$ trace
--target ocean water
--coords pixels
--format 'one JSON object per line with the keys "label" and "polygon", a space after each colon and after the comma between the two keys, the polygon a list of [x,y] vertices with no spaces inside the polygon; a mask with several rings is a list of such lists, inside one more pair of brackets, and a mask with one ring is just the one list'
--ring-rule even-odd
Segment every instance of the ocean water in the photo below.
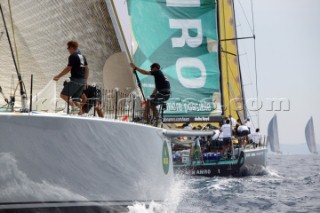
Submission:
{"label": "ocean water", "polygon": [[311,212],[320,213],[320,155],[291,155],[283,154],[281,155],[269,155],[268,160],[268,165],[261,176],[251,176],[239,178],[234,178],[230,177],[224,178],[220,177],[208,178],[202,177],[193,178],[180,176],[176,178],[174,186],[171,190],[165,203],[152,203],[147,208],[142,202],[129,207],[130,212],[144,213],[167,212],[191,213],[210,212],[248,212],[252,213],[261,212],[286,212],[290,213],[299,212]]}

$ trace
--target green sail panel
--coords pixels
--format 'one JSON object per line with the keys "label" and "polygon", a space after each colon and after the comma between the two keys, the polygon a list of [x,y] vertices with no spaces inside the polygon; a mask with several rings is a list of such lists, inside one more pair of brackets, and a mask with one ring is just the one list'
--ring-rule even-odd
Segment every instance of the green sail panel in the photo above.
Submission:
{"label": "green sail panel", "polygon": [[[216,6],[214,0],[129,0],[128,4],[133,34],[133,48],[134,52],[133,56],[135,64],[139,67],[146,70],[150,70],[150,65],[155,62],[161,64],[161,69],[170,81],[172,93],[171,97],[167,103],[167,109],[165,112],[165,117],[187,117],[210,116],[221,115],[220,80],[220,75],[218,61],[218,43],[216,10]],[[144,92],[148,96],[151,94],[155,85],[153,76],[139,75],[141,80]]]}

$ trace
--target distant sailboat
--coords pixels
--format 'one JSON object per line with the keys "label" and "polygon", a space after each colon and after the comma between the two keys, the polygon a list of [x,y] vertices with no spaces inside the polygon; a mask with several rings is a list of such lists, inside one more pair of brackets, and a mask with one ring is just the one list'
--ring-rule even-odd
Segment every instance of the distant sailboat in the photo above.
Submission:
{"label": "distant sailboat", "polygon": [[314,154],[318,154],[316,144],[315,135],[314,131],[313,118],[311,117],[308,122],[305,129],[305,135],[308,147],[310,152]]}
{"label": "distant sailboat", "polygon": [[280,153],[279,137],[278,130],[277,117],[275,114],[272,119],[270,121],[268,127],[268,132],[270,147],[272,152]]}

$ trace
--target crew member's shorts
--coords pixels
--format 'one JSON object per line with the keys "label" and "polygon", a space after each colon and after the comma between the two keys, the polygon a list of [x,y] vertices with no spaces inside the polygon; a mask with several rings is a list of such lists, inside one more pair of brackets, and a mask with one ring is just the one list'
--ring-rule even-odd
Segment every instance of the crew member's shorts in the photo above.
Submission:
{"label": "crew member's shorts", "polygon": [[151,101],[150,99],[151,104],[156,105],[158,105],[166,101],[170,98],[170,94],[171,94],[170,90],[162,90],[158,92],[153,96],[151,96]]}
{"label": "crew member's shorts", "polygon": [[240,137],[249,135],[249,131],[245,130],[239,133],[239,135]]}
{"label": "crew member's shorts", "polygon": [[70,77],[70,81],[64,83],[64,87],[61,93],[62,95],[69,96],[75,99],[75,101],[79,102],[80,101],[79,98],[80,98],[84,88],[85,83],[85,79],[71,78]]}
{"label": "crew member's shorts", "polygon": [[83,91],[87,98],[87,102],[84,104],[83,108],[86,114],[87,113],[88,113],[95,104],[97,104],[101,103],[101,90],[96,88],[97,87],[89,86],[88,87],[88,88],[84,90]]}
{"label": "crew member's shorts", "polygon": [[223,138],[223,146],[226,146],[230,144],[231,146],[231,138],[229,137],[225,138]]}

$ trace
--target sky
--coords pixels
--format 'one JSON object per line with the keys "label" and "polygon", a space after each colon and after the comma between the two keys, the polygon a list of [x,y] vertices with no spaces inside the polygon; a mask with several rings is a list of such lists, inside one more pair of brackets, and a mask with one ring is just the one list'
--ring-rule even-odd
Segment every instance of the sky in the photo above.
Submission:
{"label": "sky", "polygon": [[[276,112],[278,119],[280,143],[305,143],[304,129],[307,122],[312,115],[313,117],[315,130],[315,134],[319,151],[320,130],[320,115],[319,111],[320,97],[319,93],[320,89],[320,70],[319,66],[320,54],[320,0],[253,0],[256,38],[257,60],[258,86],[259,96],[264,106],[268,104],[268,98],[285,98],[290,101],[290,111],[267,111],[265,106],[260,111],[260,125],[262,132],[266,132],[268,122]],[[243,4],[250,1],[236,0],[236,3],[240,1]],[[252,58],[248,61],[253,62]]]}
{"label": "sky", "polygon": [[[259,126],[263,134],[266,134],[269,121],[276,112],[278,120],[280,143],[285,144],[290,144],[305,143],[304,129],[309,118],[313,115],[316,139],[318,142],[318,151],[320,142],[320,106],[320,69],[319,65],[320,57],[320,0],[235,0],[238,36],[251,36],[253,26],[251,12],[251,2],[253,2],[254,23],[256,39],[257,83],[256,82],[253,39],[239,42],[239,49],[245,94],[247,99],[251,100],[256,97],[256,84],[258,89],[259,99],[262,103],[262,107],[259,111],[259,123],[255,111],[250,112],[255,126]],[[270,110],[271,105],[269,99],[271,98],[279,99],[284,98],[287,104],[280,111]],[[126,11],[126,0],[115,0],[120,16]],[[124,27],[125,33],[129,37],[130,31],[130,27]]]}

